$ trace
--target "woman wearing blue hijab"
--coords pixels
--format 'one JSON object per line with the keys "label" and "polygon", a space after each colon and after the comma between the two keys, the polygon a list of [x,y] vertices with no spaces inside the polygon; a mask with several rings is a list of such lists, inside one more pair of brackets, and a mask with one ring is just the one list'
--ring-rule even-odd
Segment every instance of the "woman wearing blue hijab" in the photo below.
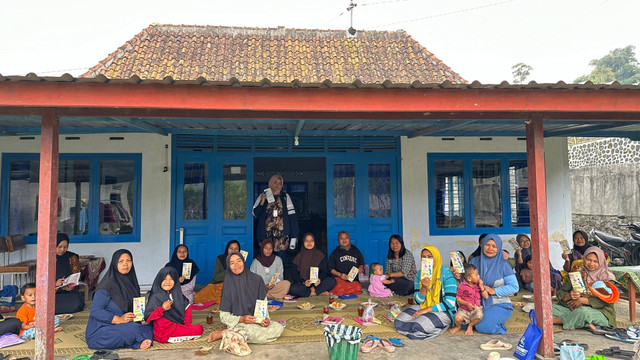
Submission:
{"label": "woman wearing blue hijab", "polygon": [[493,234],[489,234],[482,240],[482,250],[480,256],[472,258],[471,263],[477,267],[480,278],[484,281],[484,286],[489,292],[489,298],[482,300],[484,318],[474,327],[478,332],[488,334],[506,334],[507,330],[504,324],[511,316],[513,309],[509,296],[518,292],[519,288],[517,279],[512,268],[502,255],[502,239],[497,235]]}

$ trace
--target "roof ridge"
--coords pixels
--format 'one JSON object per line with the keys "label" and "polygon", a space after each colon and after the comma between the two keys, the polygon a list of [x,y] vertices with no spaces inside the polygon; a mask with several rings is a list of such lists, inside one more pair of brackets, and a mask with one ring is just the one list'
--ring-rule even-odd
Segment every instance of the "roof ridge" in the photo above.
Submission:
{"label": "roof ridge", "polygon": [[[238,26],[216,25],[202,25],[194,24],[190,25],[186,24],[160,24],[154,23],[155,26],[165,28],[169,27],[180,28],[190,27],[194,28],[232,30],[253,30],[262,31],[281,30],[292,32],[329,32],[346,33],[348,30],[336,29],[323,29],[301,28],[290,28],[280,25],[273,27],[254,27]],[[367,30],[363,29],[358,31],[358,33],[381,33],[398,34],[404,32],[404,30],[400,29],[394,31],[390,30]]]}

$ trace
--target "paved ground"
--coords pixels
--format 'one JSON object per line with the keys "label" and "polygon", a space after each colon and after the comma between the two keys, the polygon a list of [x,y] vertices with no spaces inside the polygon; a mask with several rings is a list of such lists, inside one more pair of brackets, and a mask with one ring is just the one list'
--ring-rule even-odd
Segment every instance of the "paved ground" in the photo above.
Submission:
{"label": "paved ground", "polygon": [[[397,348],[394,353],[389,354],[380,348],[375,350],[368,354],[360,353],[359,359],[422,359],[445,360],[485,360],[490,352],[481,350],[479,346],[488,341],[495,338],[515,346],[521,335],[514,334],[501,336],[483,335],[444,337],[423,341],[416,341],[406,340],[406,346],[402,348]],[[245,359],[270,359],[289,360],[328,359],[328,351],[324,342],[266,345],[250,345],[254,352]],[[131,351],[118,351],[121,358],[129,357],[136,360],[171,360],[178,359],[182,360],[193,359],[236,359],[237,357],[214,350],[210,355],[202,356],[195,355],[193,350],[181,350]],[[597,336],[583,330],[556,332],[554,341],[558,342],[567,339],[575,340],[589,345],[589,349],[585,352],[588,357],[596,353],[594,351],[616,345],[625,350],[633,350],[633,344],[612,341],[602,336]],[[513,349],[506,351],[499,351],[503,358],[513,358]],[[73,357],[56,357],[57,360],[70,359]]]}

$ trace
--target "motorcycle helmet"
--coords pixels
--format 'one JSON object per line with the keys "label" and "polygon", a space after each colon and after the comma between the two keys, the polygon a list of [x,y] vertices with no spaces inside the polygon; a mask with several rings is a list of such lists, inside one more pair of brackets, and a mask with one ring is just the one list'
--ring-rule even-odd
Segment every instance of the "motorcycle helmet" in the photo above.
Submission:
{"label": "motorcycle helmet", "polygon": [[592,284],[589,288],[593,294],[603,301],[607,303],[615,303],[619,298],[619,292],[616,286],[610,282],[597,281]]}

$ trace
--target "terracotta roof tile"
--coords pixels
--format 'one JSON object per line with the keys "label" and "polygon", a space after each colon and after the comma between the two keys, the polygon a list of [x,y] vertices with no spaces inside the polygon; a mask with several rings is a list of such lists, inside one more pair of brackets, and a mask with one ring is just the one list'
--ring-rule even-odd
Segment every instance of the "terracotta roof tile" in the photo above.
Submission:
{"label": "terracotta roof tile", "polygon": [[110,78],[129,78],[136,75],[143,80],[161,80],[169,75],[175,80],[194,80],[201,76],[208,81],[229,81],[232,77],[241,82],[259,82],[265,79],[275,83],[290,83],[297,79],[300,84],[321,83],[328,79],[332,84],[350,84],[358,80],[365,84],[380,84],[388,80],[392,83],[410,84],[416,81],[425,84],[441,83],[445,81],[461,84],[468,83],[462,77],[452,70],[404,31],[359,31],[356,37],[347,37],[346,32],[335,30],[309,30],[277,28],[263,28],[167,25],[152,24],[88,71],[81,77],[95,77],[102,74]]}

